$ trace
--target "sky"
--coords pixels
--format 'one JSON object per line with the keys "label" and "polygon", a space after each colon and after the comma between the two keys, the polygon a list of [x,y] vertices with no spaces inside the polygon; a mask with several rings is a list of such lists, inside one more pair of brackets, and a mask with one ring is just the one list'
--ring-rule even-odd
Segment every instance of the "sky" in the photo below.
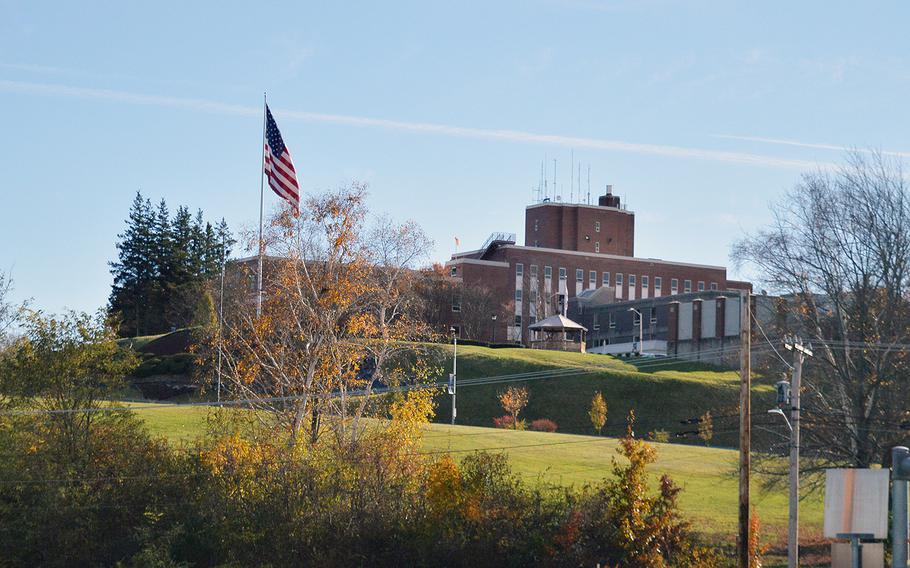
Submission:
{"label": "sky", "polygon": [[[290,149],[305,193],[314,193],[360,181],[368,183],[370,210],[419,222],[434,242],[431,260],[446,261],[458,236],[464,248],[477,248],[492,231],[515,232],[523,243],[524,209],[534,199],[543,160],[552,186],[553,160],[557,159],[557,193],[569,200],[571,160],[583,164],[583,194],[590,164],[592,196],[610,184],[636,214],[636,256],[728,266],[731,243],[770,222],[769,204],[780,201],[804,173],[834,167],[846,148],[876,148],[902,159],[910,155],[910,115],[905,112],[910,88],[910,52],[905,31],[910,5],[902,2],[797,2],[546,0],[503,2],[60,2],[0,0],[0,268],[15,278],[15,298],[49,311],[98,309],[106,303],[111,283],[108,262],[116,257],[115,244],[137,189],[154,201],[203,209],[210,220],[224,217],[235,231],[258,223],[263,92]],[[748,269],[729,268],[729,278],[749,277]],[[267,208],[275,207],[278,197],[266,195]]]}

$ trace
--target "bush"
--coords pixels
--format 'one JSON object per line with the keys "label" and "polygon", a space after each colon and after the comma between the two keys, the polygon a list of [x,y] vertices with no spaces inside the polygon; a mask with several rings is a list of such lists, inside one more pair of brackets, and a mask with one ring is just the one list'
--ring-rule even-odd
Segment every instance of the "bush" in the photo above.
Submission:
{"label": "bush", "polygon": [[669,443],[669,433],[665,430],[657,430],[649,432],[648,436],[651,441],[658,443]]}
{"label": "bush", "polygon": [[552,420],[544,418],[532,421],[531,426],[531,430],[537,431],[548,432],[556,432],[558,425]]}
{"label": "bush", "polygon": [[503,429],[524,430],[526,429],[526,422],[522,419],[517,421],[517,424],[511,415],[505,415],[497,418],[493,418],[494,427]]}

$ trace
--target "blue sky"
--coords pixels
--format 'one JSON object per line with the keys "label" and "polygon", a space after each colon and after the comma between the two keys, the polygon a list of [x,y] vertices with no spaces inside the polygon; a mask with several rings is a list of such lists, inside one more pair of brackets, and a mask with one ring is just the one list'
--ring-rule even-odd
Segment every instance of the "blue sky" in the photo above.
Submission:
{"label": "blue sky", "polygon": [[598,1],[291,3],[179,2],[0,2],[0,268],[13,271],[19,298],[32,297],[41,308],[94,310],[106,302],[111,280],[107,265],[135,191],[227,219],[234,229],[255,224],[258,214],[262,92],[267,90],[273,112],[294,157],[305,191],[316,191],[358,180],[369,182],[371,209],[418,221],[435,241],[434,260],[447,259],[457,234],[466,248],[479,245],[491,231],[516,231],[522,239],[523,212],[538,181],[541,159],[558,159],[559,183],[568,194],[570,153],[591,169],[592,194],[610,182],[637,214],[637,255],[710,264],[727,264],[731,242],[768,221],[767,208],[806,171],[839,161],[842,146],[875,147],[892,152],[908,152],[910,63],[905,27],[910,11],[905,3],[792,2]]}

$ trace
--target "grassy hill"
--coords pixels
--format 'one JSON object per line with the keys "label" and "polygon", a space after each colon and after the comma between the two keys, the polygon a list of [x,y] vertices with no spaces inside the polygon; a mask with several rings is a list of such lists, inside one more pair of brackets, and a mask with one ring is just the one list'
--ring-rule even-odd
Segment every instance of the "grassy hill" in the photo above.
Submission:
{"label": "grassy hill", "polygon": [[[554,376],[513,382],[529,387],[529,404],[520,416],[526,419],[549,418],[559,424],[559,431],[583,434],[594,433],[587,414],[594,393],[601,390],[609,407],[608,422],[603,433],[618,436],[625,431],[626,417],[631,408],[637,413],[636,429],[641,436],[657,429],[672,433],[694,429],[679,422],[711,411],[714,417],[715,445],[735,446],[738,423],[739,373],[703,364],[664,359],[622,360],[602,355],[519,349],[492,349],[462,345],[458,349],[458,379],[463,382],[457,393],[458,425],[492,426],[492,419],[504,414],[496,395],[506,387],[505,383],[470,385],[471,379],[537,371],[573,369],[580,373],[567,376]],[[757,376],[753,382],[753,406],[761,412],[774,404],[773,382]],[[437,422],[448,422],[451,415],[451,397],[441,393],[437,398]],[[445,371],[451,371],[451,346]]]}

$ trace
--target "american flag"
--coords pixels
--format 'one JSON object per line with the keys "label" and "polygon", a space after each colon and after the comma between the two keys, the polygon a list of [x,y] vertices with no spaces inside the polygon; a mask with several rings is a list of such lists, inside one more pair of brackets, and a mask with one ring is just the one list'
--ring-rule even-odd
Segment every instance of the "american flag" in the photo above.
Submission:
{"label": "american flag", "polygon": [[279,196],[291,203],[298,212],[299,210],[299,185],[295,169],[288,149],[285,144],[275,121],[270,111],[266,105],[266,120],[264,169],[270,188]]}

